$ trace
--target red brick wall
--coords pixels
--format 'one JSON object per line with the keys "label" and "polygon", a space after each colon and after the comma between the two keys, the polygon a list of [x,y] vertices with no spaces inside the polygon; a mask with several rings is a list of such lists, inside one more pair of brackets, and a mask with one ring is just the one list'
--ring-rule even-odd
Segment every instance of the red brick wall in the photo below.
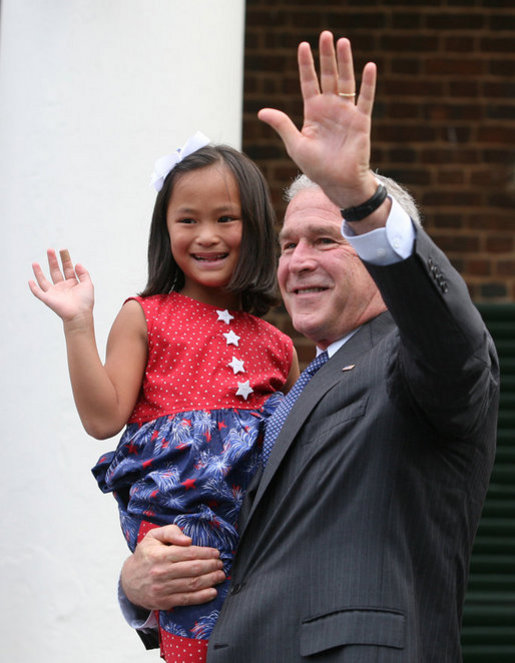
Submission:
{"label": "red brick wall", "polygon": [[[245,63],[243,149],[260,164],[270,184],[279,215],[284,209],[281,193],[296,172],[274,132],[256,119],[256,111],[265,106],[277,107],[289,113],[300,127],[302,114],[296,65],[296,45],[304,39],[316,47],[320,30],[328,28],[351,39],[359,73],[367,59],[377,62],[379,74],[373,125],[372,167],[404,184],[418,200],[427,230],[464,276],[475,301],[515,302],[515,8],[512,0],[348,0],[321,2],[314,0],[247,0]],[[279,313],[274,319],[283,328],[288,324]]]}

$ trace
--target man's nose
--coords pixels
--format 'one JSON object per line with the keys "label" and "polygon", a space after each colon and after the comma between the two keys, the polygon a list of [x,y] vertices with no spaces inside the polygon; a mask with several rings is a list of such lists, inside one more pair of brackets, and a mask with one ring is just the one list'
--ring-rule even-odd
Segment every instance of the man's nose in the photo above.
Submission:
{"label": "man's nose", "polygon": [[290,257],[290,269],[296,272],[315,269],[316,265],[316,260],[313,249],[306,243],[301,241],[297,244]]}

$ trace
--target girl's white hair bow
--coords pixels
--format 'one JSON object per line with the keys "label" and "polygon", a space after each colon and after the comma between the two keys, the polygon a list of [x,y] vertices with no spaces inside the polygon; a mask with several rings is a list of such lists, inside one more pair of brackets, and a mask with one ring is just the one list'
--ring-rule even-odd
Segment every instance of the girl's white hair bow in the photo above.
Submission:
{"label": "girl's white hair bow", "polygon": [[162,157],[157,160],[154,167],[154,171],[151,177],[151,184],[158,192],[162,189],[165,179],[174,167],[186,157],[212,142],[202,132],[197,131],[193,136],[189,137],[183,147],[178,149],[173,153]]}

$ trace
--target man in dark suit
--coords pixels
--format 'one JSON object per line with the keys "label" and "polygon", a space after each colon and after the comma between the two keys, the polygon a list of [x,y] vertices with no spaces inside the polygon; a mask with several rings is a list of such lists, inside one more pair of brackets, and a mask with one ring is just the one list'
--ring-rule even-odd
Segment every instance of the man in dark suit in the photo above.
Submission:
{"label": "man in dark suit", "polygon": [[[320,82],[307,43],[299,46],[299,66],[306,119],[301,133],[280,111],[265,109],[259,116],[279,132],[291,157],[311,181],[302,180],[289,204],[280,236],[281,254],[277,278],[295,328],[313,341],[329,357],[301,391],[275,436],[267,433],[264,470],[248,495],[241,516],[240,541],[232,571],[232,587],[209,643],[208,663],[285,663],[316,660],[349,663],[455,663],[460,660],[460,624],[471,549],[493,464],[499,383],[497,353],[461,278],[419,225],[413,224],[392,197],[386,196],[369,166],[369,136],[376,73],[374,64],[365,65],[357,104],[350,43],[339,39],[335,52],[331,33],[323,32],[320,39]],[[155,534],[125,566],[121,583],[133,603],[155,609],[208,599],[219,572],[213,552],[191,550],[171,526]]]}

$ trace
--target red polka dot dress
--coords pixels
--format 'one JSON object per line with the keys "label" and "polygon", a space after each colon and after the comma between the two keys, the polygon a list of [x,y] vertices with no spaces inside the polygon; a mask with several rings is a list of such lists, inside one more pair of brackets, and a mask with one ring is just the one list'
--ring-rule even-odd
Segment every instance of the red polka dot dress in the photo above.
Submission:
{"label": "red polka dot dress", "polygon": [[[148,335],[148,361],[139,397],[117,449],[101,457],[93,470],[102,491],[114,493],[118,503],[122,528],[131,551],[150,527],[174,523],[198,545],[215,547],[220,550],[225,572],[228,576],[238,536],[237,519],[245,491],[259,464],[264,420],[274,411],[283,395],[277,391],[284,387],[291,365],[294,348],[291,339],[265,321],[243,312],[222,310],[177,293],[136,298],[144,310]],[[206,660],[207,642],[228,589],[228,581],[218,587],[218,598],[205,605],[181,607],[159,614],[162,655],[170,662]]]}

